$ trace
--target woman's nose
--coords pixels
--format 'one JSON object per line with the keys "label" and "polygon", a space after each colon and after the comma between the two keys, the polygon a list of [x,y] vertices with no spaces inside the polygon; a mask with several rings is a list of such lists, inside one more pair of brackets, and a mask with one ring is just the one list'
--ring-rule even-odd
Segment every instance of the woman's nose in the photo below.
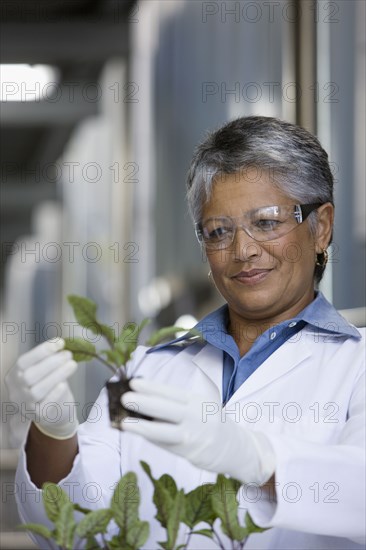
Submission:
{"label": "woman's nose", "polygon": [[258,242],[253,239],[246,231],[243,227],[237,227],[235,232],[234,239],[232,245],[235,259],[237,260],[244,261],[261,255],[261,248]]}

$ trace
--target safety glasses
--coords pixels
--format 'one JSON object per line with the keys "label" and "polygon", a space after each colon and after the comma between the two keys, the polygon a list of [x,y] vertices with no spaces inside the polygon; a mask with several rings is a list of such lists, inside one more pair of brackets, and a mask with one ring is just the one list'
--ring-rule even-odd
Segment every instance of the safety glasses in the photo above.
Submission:
{"label": "safety glasses", "polygon": [[226,216],[215,217],[209,218],[195,224],[195,230],[198,241],[208,249],[215,250],[228,248],[233,242],[238,228],[243,229],[250,237],[259,242],[264,242],[273,240],[281,237],[287,234],[297,227],[299,224],[303,223],[312,211],[320,207],[322,203],[310,203],[312,204],[280,205],[262,207],[247,212],[238,218],[233,218]]}

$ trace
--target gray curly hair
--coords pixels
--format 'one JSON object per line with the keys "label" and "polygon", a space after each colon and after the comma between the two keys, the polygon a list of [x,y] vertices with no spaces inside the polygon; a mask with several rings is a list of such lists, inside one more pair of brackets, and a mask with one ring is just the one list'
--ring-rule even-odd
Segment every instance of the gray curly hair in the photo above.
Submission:
{"label": "gray curly hair", "polygon": [[[208,135],[195,149],[187,177],[187,196],[189,211],[194,222],[200,222],[203,204],[209,199],[213,184],[220,175],[238,173],[252,169],[260,173],[264,170],[271,175],[271,181],[285,194],[299,203],[334,203],[333,194],[333,186],[334,182],[327,154],[316,137],[301,127],[272,117],[256,116],[240,117],[228,123]],[[311,231],[315,234],[317,223],[317,211],[313,211],[308,218]],[[316,282],[320,281],[324,272],[324,267],[316,265],[314,275]],[[324,254],[318,254],[318,263],[323,264]]]}

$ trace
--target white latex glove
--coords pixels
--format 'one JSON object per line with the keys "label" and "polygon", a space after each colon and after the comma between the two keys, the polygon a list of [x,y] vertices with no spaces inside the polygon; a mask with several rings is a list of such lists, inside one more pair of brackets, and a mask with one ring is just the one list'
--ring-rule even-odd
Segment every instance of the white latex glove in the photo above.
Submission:
{"label": "white latex glove", "polygon": [[5,378],[5,382],[8,389],[10,400],[17,404],[23,418],[33,421],[41,432],[50,437],[60,440],[70,438],[76,433],[78,422],[75,407],[75,401],[66,379],[76,371],[77,364],[72,358],[71,351],[61,351],[65,344],[63,339],[59,338],[51,341],[47,341],[37,346],[30,351],[20,356],[17,362],[10,370]]}
{"label": "white latex glove", "polygon": [[227,474],[245,483],[254,483],[262,485],[269,480],[275,470],[275,459],[273,450],[266,436],[262,433],[251,431],[240,423],[234,422],[229,415],[225,416],[217,388],[206,396],[195,395],[188,391],[144,379],[135,378],[129,384],[134,391],[125,393],[122,397],[122,403],[125,407],[153,417],[153,421],[143,420],[129,417],[122,421],[121,427],[124,431],[141,435],[160,447],[185,458],[198,467],[214,472]]}

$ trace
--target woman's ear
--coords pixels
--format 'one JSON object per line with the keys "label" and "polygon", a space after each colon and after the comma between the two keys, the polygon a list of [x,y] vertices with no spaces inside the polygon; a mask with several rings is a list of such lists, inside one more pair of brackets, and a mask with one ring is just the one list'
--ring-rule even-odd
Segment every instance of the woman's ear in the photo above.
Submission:
{"label": "woman's ear", "polygon": [[333,229],[334,215],[334,207],[331,203],[327,202],[319,207],[317,210],[317,224],[316,239],[315,245],[316,253],[320,253],[327,248],[330,242],[332,234]]}

